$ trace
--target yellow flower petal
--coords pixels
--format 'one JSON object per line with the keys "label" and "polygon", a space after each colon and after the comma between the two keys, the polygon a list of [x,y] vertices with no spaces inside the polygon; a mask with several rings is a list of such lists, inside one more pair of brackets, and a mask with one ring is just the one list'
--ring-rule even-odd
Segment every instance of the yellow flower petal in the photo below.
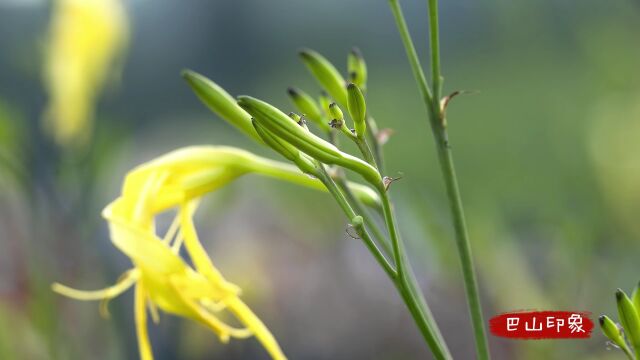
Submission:
{"label": "yellow flower petal", "polygon": [[139,282],[136,287],[134,299],[134,307],[136,331],[138,340],[140,357],[141,360],[153,360],[153,354],[148,335],[147,324],[147,318],[145,302],[146,295],[145,293],[144,282]]}
{"label": "yellow flower petal", "polygon": [[140,273],[138,269],[131,269],[124,273],[120,280],[114,285],[100,290],[90,291],[77,290],[58,283],[52,284],[52,290],[62,295],[78,300],[90,301],[91,300],[99,300],[113,298],[119,295],[125,291],[135,283],[139,279]]}
{"label": "yellow flower petal", "polygon": [[214,286],[218,286],[225,291],[228,291],[234,293],[239,293],[239,288],[232,284],[228,283],[214,266],[200,242],[193,224],[189,208],[190,204],[185,204],[179,209],[180,215],[181,229],[183,233],[185,246],[198,272],[202,274],[209,279]]}
{"label": "yellow flower petal", "polygon": [[235,328],[223,322],[207,311],[184,293],[178,285],[174,283],[177,295],[181,298],[185,305],[189,307],[198,316],[198,320],[219,336],[221,342],[226,343],[229,341],[230,337],[241,338],[246,338],[254,335],[250,329],[241,329]]}
{"label": "yellow flower petal", "polygon": [[252,312],[248,306],[237,297],[224,300],[230,311],[234,313],[237,318],[251,330],[269,353],[274,360],[285,360],[286,358],[279,345],[271,333],[260,319]]}

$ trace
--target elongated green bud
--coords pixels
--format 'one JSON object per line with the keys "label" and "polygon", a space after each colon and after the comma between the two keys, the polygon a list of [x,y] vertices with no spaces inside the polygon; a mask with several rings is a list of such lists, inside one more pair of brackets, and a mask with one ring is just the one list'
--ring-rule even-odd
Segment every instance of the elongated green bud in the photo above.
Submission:
{"label": "elongated green bud", "polygon": [[623,351],[628,352],[629,350],[622,333],[618,327],[610,318],[605,315],[599,316],[599,323],[602,331],[605,336],[614,344],[622,349]]}
{"label": "elongated green bud", "polygon": [[318,101],[321,109],[325,114],[328,114],[330,104],[332,102],[329,96],[325,91],[321,91]]}
{"label": "elongated green bud", "polygon": [[336,101],[342,105],[346,105],[347,101],[347,95],[345,86],[346,82],[339,72],[328,60],[318,53],[312,50],[306,49],[302,49],[299,54],[304,63],[319,83]]}
{"label": "elongated green bud", "polygon": [[338,129],[344,134],[350,138],[355,140],[356,136],[355,131],[350,129],[346,124],[343,113],[339,106],[335,103],[331,103],[329,107],[329,111],[332,118],[331,122],[328,124],[333,128]]}
{"label": "elongated green bud", "polygon": [[357,172],[378,189],[384,191],[381,178],[379,174],[375,168],[358,158],[342,152],[336,147],[330,143],[318,137],[304,129],[285,114],[271,105],[258,99],[247,96],[240,96],[238,99],[238,104],[256,119],[255,120],[278,137],[289,143],[313,158],[328,164],[336,164]]}
{"label": "elongated green bud", "polygon": [[267,145],[280,154],[297,165],[303,172],[310,174],[315,174],[315,167],[311,161],[296,148],[292,145],[274,135],[253,118],[252,123],[256,131],[261,138]]}
{"label": "elongated green bud", "polygon": [[316,124],[322,131],[329,131],[329,127],[326,122],[321,109],[312,97],[303,91],[292,87],[291,86],[288,90],[289,96],[293,103],[303,116]]}
{"label": "elongated green bud", "polygon": [[300,125],[302,118],[297,114],[293,112],[290,112],[288,115],[290,118]]}
{"label": "elongated green bud", "polygon": [[351,117],[354,123],[354,127],[356,131],[356,135],[360,138],[364,138],[366,130],[366,105],[364,96],[360,89],[354,83],[350,83],[347,87],[348,95],[348,110]]}
{"label": "elongated green bud", "polygon": [[350,81],[354,83],[364,91],[366,91],[367,75],[367,67],[363,57],[359,49],[355,47],[350,51],[348,57],[347,62],[349,77]]}
{"label": "elongated green bud", "polygon": [[240,96],[238,99],[238,104],[255,118],[255,120],[279,137],[290,143],[302,151],[319,160],[325,162],[334,162],[341,157],[341,152],[333,145],[306,131],[299,126],[296,122],[279,110],[271,105],[258,99],[247,96]]}
{"label": "elongated green bud", "polygon": [[184,70],[181,74],[201,101],[212,111],[220,117],[250,137],[259,142],[262,142],[255,130],[251,122],[251,116],[236,104],[236,100],[222,88],[212,81],[204,76],[190,70]]}
{"label": "elongated green bud", "polygon": [[341,121],[345,120],[344,119],[344,115],[342,111],[339,106],[335,103],[331,103],[329,106],[329,111],[332,118],[333,119]]}
{"label": "elongated green bud", "polygon": [[636,352],[640,351],[640,318],[632,302],[626,294],[619,288],[616,293],[616,297],[620,321],[631,344]]}
{"label": "elongated green bud", "polygon": [[636,310],[640,316],[640,283],[638,283],[635,288],[632,294],[632,298],[631,298]]}

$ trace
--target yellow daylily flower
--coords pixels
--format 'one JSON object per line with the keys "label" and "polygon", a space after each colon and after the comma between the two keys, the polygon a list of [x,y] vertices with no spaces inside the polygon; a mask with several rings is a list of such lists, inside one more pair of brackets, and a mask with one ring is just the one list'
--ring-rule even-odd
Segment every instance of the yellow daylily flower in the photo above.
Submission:
{"label": "yellow daylily flower", "polygon": [[[193,147],[173,152],[136,168],[127,176],[121,196],[105,208],[103,215],[110,225],[112,243],[132,260],[134,267],[126,272],[114,286],[98,291],[80,291],[55,283],[52,290],[69,297],[81,300],[106,300],[116,297],[135,284],[135,314],[140,356],[142,360],[153,359],[146,326],[148,305],[153,317],[157,319],[157,309],[199,322],[216,333],[222,342],[227,342],[231,337],[238,338],[256,337],[274,359],[286,359],[275,339],[266,327],[239,297],[240,289],[226,280],[215,267],[200,243],[191,217],[197,207],[198,197],[223,185],[246,172],[250,171],[252,154],[231,148]],[[158,213],[173,207],[177,207],[177,214],[170,228],[162,239],[156,234],[154,219]],[[223,321],[218,316],[224,310],[235,316],[244,327],[234,327]],[[178,254],[183,244],[194,266],[189,266]]]}
{"label": "yellow daylily flower", "polygon": [[[240,298],[240,288],[226,280],[213,264],[200,243],[192,218],[201,197],[248,173],[257,173],[313,188],[326,190],[320,181],[303,173],[294,166],[261,157],[240,149],[221,146],[193,146],[176,150],[135,168],[126,176],[121,196],[104,209],[103,215],[109,223],[111,239],[114,245],[132,260],[133,268],[125,272],[115,285],[99,291],[80,291],[55,283],[52,289],[63,295],[80,300],[103,300],[103,304],[135,285],[135,311],[137,332],[141,360],[153,359],[147,332],[147,305],[154,320],[158,320],[157,309],[199,322],[216,333],[223,343],[232,338],[244,338],[255,336],[274,359],[286,359],[272,334]],[[161,239],[155,230],[155,217],[160,213],[174,208],[178,209],[174,221]],[[379,202],[374,191],[366,186],[350,183],[351,190],[365,203],[375,207]],[[218,315],[224,311],[232,314],[244,327],[236,328],[221,320]],[[193,265],[189,266],[179,255],[180,248],[184,245]]]}
{"label": "yellow daylily flower", "polygon": [[120,0],[55,0],[54,11],[51,23],[44,67],[45,85],[49,97],[49,101],[44,115],[45,127],[57,143],[64,146],[76,145],[85,143],[90,135],[94,108],[97,97],[106,79],[110,74],[115,61],[126,46],[128,35],[128,27],[124,7]]}

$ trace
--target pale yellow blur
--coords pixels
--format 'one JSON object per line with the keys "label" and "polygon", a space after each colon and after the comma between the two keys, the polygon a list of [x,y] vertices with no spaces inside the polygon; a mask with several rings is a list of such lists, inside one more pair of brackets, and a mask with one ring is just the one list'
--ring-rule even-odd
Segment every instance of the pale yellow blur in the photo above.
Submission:
{"label": "pale yellow blur", "polygon": [[60,146],[70,147],[85,145],[90,138],[97,100],[107,80],[114,75],[116,66],[128,41],[128,22],[121,0],[55,0],[53,8],[53,13],[47,43],[44,67],[44,80],[49,99],[44,116],[45,129]]}

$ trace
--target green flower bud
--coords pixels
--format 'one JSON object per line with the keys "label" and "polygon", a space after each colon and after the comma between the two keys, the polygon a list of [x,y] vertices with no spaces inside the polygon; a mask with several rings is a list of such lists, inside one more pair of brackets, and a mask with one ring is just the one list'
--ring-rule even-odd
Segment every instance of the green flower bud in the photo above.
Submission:
{"label": "green flower bud", "polygon": [[354,127],[356,131],[357,136],[361,138],[365,137],[366,127],[366,105],[364,96],[360,89],[354,83],[350,83],[347,87],[348,95],[348,110],[351,117],[354,123]]}
{"label": "green flower bud", "polygon": [[288,115],[290,118],[300,125],[302,118],[297,114],[293,112],[290,112]]}
{"label": "green flower bud", "polygon": [[309,95],[303,91],[292,87],[291,86],[288,90],[289,96],[296,108],[302,113],[304,117],[310,120],[319,126],[321,130],[325,131],[325,132],[330,130],[326,122],[321,109],[313,98]]}
{"label": "green flower bud", "polygon": [[326,116],[326,117],[330,117],[330,112],[329,107],[332,102],[328,95],[325,91],[322,91],[319,98],[319,102],[321,110]]}
{"label": "green flower bud", "polygon": [[628,352],[628,347],[625,341],[622,333],[618,327],[610,318],[605,315],[601,315],[599,319],[600,326],[603,333],[611,342],[622,349],[623,351]]}
{"label": "green flower bud", "polygon": [[339,72],[328,60],[318,53],[312,50],[304,49],[299,53],[304,63],[322,87],[339,103],[343,105],[347,104],[346,82]]}
{"label": "green flower bud", "polygon": [[367,76],[367,67],[363,57],[359,49],[355,47],[350,51],[347,61],[350,82],[351,81],[364,91],[366,90]]}
{"label": "green flower bud", "polygon": [[344,115],[342,111],[339,106],[335,103],[331,103],[329,106],[329,111],[332,118],[336,120],[343,121],[344,119]]}
{"label": "green flower bud", "polygon": [[260,100],[247,96],[240,96],[238,99],[238,104],[256,119],[255,120],[271,132],[318,161],[329,164],[336,164],[356,172],[362,176],[380,191],[384,191],[381,178],[378,172],[375,168],[358,158],[342,152],[336,147],[330,143],[318,137],[304,129],[285,114],[276,108],[269,104]]}
{"label": "green flower bud", "polygon": [[640,316],[640,283],[638,283],[635,288],[632,295],[632,298],[631,298],[636,310]]}
{"label": "green flower bud", "polygon": [[626,294],[619,288],[616,293],[616,297],[620,321],[631,344],[636,351],[640,351],[640,318],[632,302]]}
{"label": "green flower bud", "polygon": [[251,116],[238,106],[234,98],[214,82],[204,76],[190,70],[184,70],[181,74],[201,101],[212,111],[245,134],[257,141],[261,142],[260,138],[256,132],[251,122]]}
{"label": "green flower bud", "polygon": [[294,146],[279,138],[270,132],[254,119],[252,119],[252,123],[257,133],[267,145],[280,154],[297,165],[303,172],[310,174],[315,174],[315,167],[311,161],[296,148]]}

